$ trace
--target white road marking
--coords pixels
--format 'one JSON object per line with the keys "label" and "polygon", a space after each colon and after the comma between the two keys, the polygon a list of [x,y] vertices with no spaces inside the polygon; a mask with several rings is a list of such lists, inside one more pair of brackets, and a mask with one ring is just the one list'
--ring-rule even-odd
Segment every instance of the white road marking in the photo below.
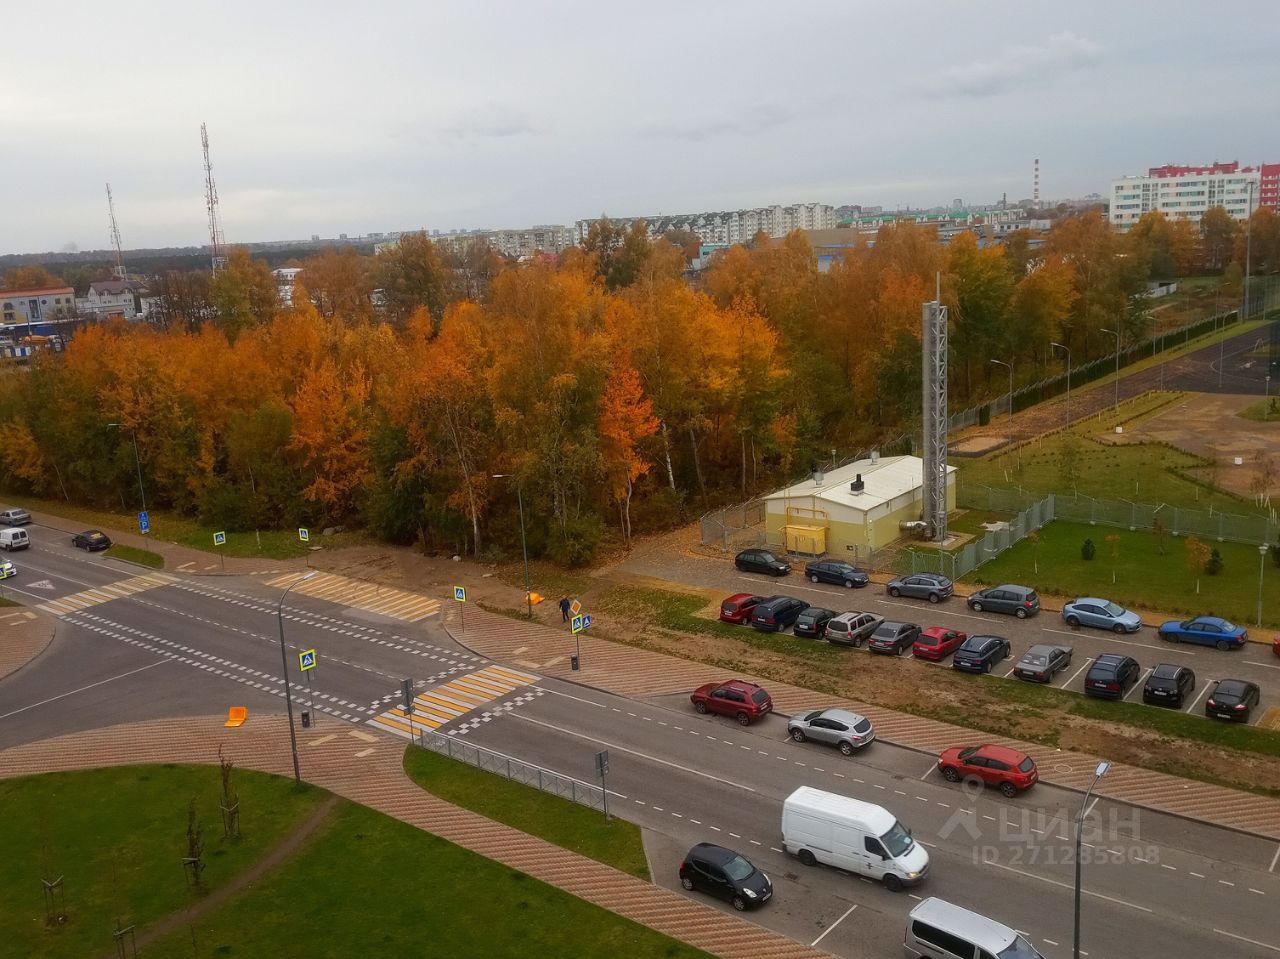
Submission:
{"label": "white road marking", "polygon": [[167,658],[147,665],[67,692],[11,711],[0,716],[1,720],[37,707],[48,704],[76,694],[155,667],[173,661]]}
{"label": "white road marking", "polygon": [[1195,697],[1187,708],[1185,712],[1190,713],[1212,685],[1212,680],[1205,682],[1200,691]]}
{"label": "white road marking", "polygon": [[818,936],[809,946],[814,947],[842,921],[857,908],[857,904],[852,904],[848,910]]}
{"label": "white road marking", "polygon": [[1219,929],[1213,928],[1214,932],[1237,940],[1242,941],[1271,950],[1276,952],[1280,952],[1280,947],[1245,937]]}
{"label": "white road marking", "polygon": [[1146,679],[1154,672],[1154,666],[1140,676],[1138,680],[1128,692],[1122,697],[1122,701],[1127,701],[1134,691],[1135,691],[1145,684]]}
{"label": "white road marking", "polygon": [[655,763],[677,769],[712,781],[725,783],[752,793],[757,792],[754,788],[717,775],[713,775],[656,757],[651,755],[549,723],[516,712],[508,714],[519,720],[559,731],[567,735],[631,754]]}
{"label": "white road marking", "polygon": [[1060,688],[1064,689],[1071,685],[1080,674],[1094,661],[1090,657],[1070,678],[1067,682],[1063,684]]}
{"label": "white road marking", "polygon": [[[989,860],[983,859],[981,864],[1005,870],[1023,876],[1051,884],[1062,888],[1074,890],[1074,884],[1062,882]],[[1151,913],[1154,911],[1143,906],[1087,889],[1081,891],[1090,896],[1132,908],[1147,913]]]}
{"label": "white road marking", "polygon": [[[1103,631],[1106,637],[1104,641],[1108,644],[1115,643],[1140,647],[1149,649],[1162,650],[1168,649],[1170,645],[1186,645],[1184,644],[1169,644],[1157,645],[1138,642],[1131,640],[1120,639],[1113,633]],[[1080,635],[1074,632],[1046,627],[1042,627],[1042,631],[1064,635]],[[1179,649],[1180,653],[1193,656],[1197,653],[1183,649]]]}
{"label": "white road marking", "polygon": [[609,708],[604,704],[596,702],[546,687],[539,686],[535,684],[533,688],[540,689],[544,692],[550,693],[579,702],[595,706],[602,709]]}
{"label": "white road marking", "polygon": [[1280,861],[1280,846],[1278,846],[1275,856],[1274,856],[1268,871],[1273,873],[1278,861]]}

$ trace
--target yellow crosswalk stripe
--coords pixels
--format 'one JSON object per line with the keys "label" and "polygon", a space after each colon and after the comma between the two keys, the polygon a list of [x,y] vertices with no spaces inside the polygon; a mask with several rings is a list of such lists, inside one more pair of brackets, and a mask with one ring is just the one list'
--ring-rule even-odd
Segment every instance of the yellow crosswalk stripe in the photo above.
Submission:
{"label": "yellow crosswalk stripe", "polygon": [[148,590],[165,586],[176,581],[176,577],[152,573],[137,576],[110,584],[88,588],[77,593],[51,600],[36,607],[42,610],[62,617],[78,610],[124,598]]}
{"label": "yellow crosswalk stripe", "polygon": [[364,581],[351,579],[334,574],[322,573],[304,582],[299,581],[307,574],[290,573],[267,580],[267,585],[276,588],[296,585],[294,592],[303,594],[338,604],[377,613],[410,622],[416,622],[438,613],[441,606],[439,601],[416,593]]}
{"label": "yellow crosswalk stripe", "polygon": [[446,683],[414,696],[415,710],[411,719],[401,706],[391,707],[369,721],[375,725],[408,738],[416,727],[435,729],[460,718],[491,701],[537,681],[538,676],[495,666],[490,666],[456,678]]}

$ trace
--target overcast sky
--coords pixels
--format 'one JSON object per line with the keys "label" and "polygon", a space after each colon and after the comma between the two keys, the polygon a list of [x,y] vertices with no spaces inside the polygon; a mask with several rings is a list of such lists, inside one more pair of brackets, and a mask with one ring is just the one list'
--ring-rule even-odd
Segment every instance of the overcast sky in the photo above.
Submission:
{"label": "overcast sky", "polygon": [[0,253],[103,248],[109,241],[104,183],[110,181],[126,248],[207,243],[199,124],[207,121],[225,234],[231,242],[416,229],[519,227],[595,216],[692,212],[804,201],[917,206],[1028,197],[1036,156],[1046,199],[1105,192],[1111,178],[1165,162],[1280,161],[1276,100],[1280,93],[1280,1],[1048,2],[1044,0],[701,0],[490,2],[483,0],[183,0],[15,2],[4,12],[4,63],[0,81]]}

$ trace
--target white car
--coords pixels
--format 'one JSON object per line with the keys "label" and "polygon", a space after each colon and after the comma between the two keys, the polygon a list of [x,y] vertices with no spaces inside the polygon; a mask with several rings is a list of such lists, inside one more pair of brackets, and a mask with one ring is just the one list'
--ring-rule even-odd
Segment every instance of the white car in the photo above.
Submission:
{"label": "white car", "polygon": [[18,571],[16,566],[10,561],[5,560],[0,562],[0,580],[7,579],[16,576]]}

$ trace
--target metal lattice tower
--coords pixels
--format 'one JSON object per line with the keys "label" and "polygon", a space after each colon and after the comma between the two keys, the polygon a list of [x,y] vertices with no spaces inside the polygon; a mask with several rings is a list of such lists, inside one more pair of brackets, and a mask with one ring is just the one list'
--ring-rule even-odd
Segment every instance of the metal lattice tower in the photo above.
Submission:
{"label": "metal lattice tower", "polygon": [[209,225],[212,270],[216,273],[225,263],[224,246],[218,210],[218,194],[213,176],[209,150],[209,142],[206,125],[201,123],[201,135],[205,173],[206,201]]}
{"label": "metal lattice tower", "polygon": [[109,210],[109,216],[111,239],[116,255],[116,263],[115,272],[117,277],[122,280],[128,279],[124,263],[121,238],[115,214],[113,198],[110,184],[106,183],[106,188]]}
{"label": "metal lattice tower", "polygon": [[1033,205],[1036,210],[1041,209],[1040,198],[1040,162],[1038,158],[1034,158],[1033,185]]}
{"label": "metal lattice tower", "polygon": [[929,537],[940,543],[947,538],[948,331],[948,308],[936,300],[924,304],[922,337],[923,355],[923,444],[922,519],[929,524]]}

